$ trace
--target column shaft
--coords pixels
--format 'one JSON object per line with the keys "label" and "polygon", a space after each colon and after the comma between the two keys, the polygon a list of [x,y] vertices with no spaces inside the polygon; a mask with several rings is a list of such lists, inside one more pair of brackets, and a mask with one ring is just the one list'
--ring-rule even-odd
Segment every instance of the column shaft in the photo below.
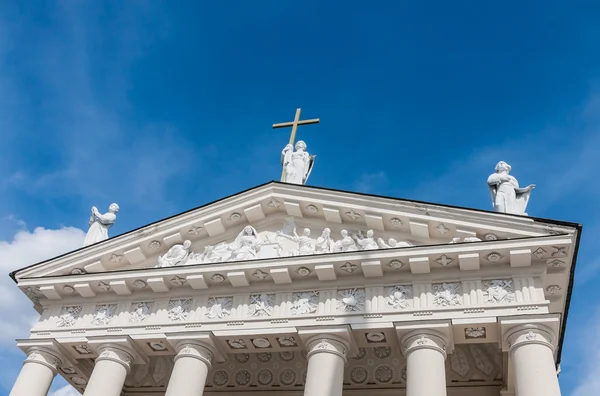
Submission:
{"label": "column shaft", "polygon": [[213,355],[209,349],[201,343],[192,341],[186,341],[178,344],[178,353],[176,357],[174,367],[168,385],[165,396],[201,396],[203,393],[210,365]]}
{"label": "column shaft", "polygon": [[406,396],[446,396],[446,377],[445,360],[446,356],[445,349],[445,342],[443,338],[437,335],[427,334],[410,334],[403,338],[407,363],[407,381]]}
{"label": "column shaft", "polygon": [[93,371],[89,381],[85,389],[84,396],[120,396],[126,378],[129,371],[132,358],[130,354],[123,350],[114,348],[100,348],[101,352],[95,363]]}
{"label": "column shaft", "polygon": [[308,364],[307,375],[304,392],[304,396],[342,396],[343,384],[344,366],[346,361],[347,345],[340,340],[328,338],[317,338],[308,342]]}
{"label": "column shaft", "polygon": [[38,352],[31,352],[25,361],[22,369],[11,391],[10,396],[46,396],[52,383],[53,379],[57,372],[56,369],[59,363],[57,358],[49,354]]}
{"label": "column shaft", "polygon": [[512,360],[514,370],[515,388],[516,396],[559,396],[561,395],[555,366],[550,334],[544,331],[535,330],[531,331],[523,330],[512,335],[509,339],[511,342],[510,356]]}

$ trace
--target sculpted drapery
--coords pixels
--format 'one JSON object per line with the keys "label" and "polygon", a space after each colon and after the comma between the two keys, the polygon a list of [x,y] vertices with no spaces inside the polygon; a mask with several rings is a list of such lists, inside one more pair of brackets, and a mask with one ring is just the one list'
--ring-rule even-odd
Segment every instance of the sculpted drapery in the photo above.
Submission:
{"label": "sculpted drapery", "polygon": [[85,238],[83,246],[87,246],[104,240],[108,239],[108,229],[113,225],[116,220],[116,214],[120,207],[115,203],[110,205],[108,213],[101,214],[95,206],[92,207],[89,223],[89,228]]}
{"label": "sculpted drapery", "polygon": [[294,151],[294,147],[290,144],[286,145],[282,152],[282,164],[285,170],[285,183],[301,184],[305,184],[311,172],[314,159],[314,156],[310,156],[308,152],[305,151],[307,146],[304,141],[301,140],[296,143],[295,147],[296,151]]}
{"label": "sculpted drapery", "polygon": [[490,191],[494,210],[498,212],[516,214],[525,214],[531,191],[536,186],[532,184],[524,188],[519,188],[519,184],[516,178],[509,174],[512,169],[510,165],[503,161],[501,161],[496,165],[495,172],[489,176],[487,181]]}

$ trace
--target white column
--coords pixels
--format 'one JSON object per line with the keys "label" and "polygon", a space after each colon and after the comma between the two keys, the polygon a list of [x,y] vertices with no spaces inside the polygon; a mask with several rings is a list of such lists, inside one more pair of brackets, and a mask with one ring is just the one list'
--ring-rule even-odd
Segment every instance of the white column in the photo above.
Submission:
{"label": "white column", "polygon": [[29,352],[18,377],[11,391],[10,396],[46,396],[52,383],[54,377],[57,373],[57,367],[61,364],[59,358],[50,352],[35,349]]}
{"label": "white column", "polygon": [[554,332],[548,327],[541,325],[522,325],[509,330],[507,335],[510,357],[513,369],[515,390],[516,396],[561,396],[554,360]]}
{"label": "white column", "polygon": [[177,343],[177,349],[178,353],[174,359],[174,367],[166,391],[165,396],[201,396],[203,393],[208,373],[211,367],[211,363],[213,356],[210,346],[199,341],[195,340],[183,340]]}
{"label": "white column", "polygon": [[101,345],[98,349],[100,353],[98,358],[96,359],[93,371],[89,381],[85,389],[84,396],[120,396],[126,377],[129,372],[133,358],[131,353],[125,348],[121,346]]}
{"label": "white column", "polygon": [[418,330],[407,334],[402,339],[402,343],[407,363],[407,379],[406,396],[446,396],[446,371],[445,367],[446,349],[447,342],[442,334],[432,331]]}
{"label": "white column", "polygon": [[332,335],[317,335],[310,338],[307,343],[308,347],[308,366],[304,394],[306,396],[342,396],[344,368],[348,347],[346,341]]}

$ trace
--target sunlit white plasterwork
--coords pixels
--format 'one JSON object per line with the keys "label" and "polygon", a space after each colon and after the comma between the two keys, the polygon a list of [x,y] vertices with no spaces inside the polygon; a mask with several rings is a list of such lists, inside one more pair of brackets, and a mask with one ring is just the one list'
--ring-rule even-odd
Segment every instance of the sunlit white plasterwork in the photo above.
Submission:
{"label": "sunlit white plasterwork", "polygon": [[258,294],[250,296],[250,303],[248,307],[249,312],[250,316],[272,316],[273,312],[273,307],[275,296],[274,294]]}
{"label": "sunlit white plasterwork", "polygon": [[104,325],[108,324],[115,314],[117,306],[116,304],[105,304],[103,305],[97,306],[96,311],[94,318],[93,323],[97,325]]}
{"label": "sunlit white plasterwork", "polygon": [[338,291],[337,307],[338,311],[345,312],[356,312],[363,311],[365,307],[365,289],[352,288],[350,289],[344,289]]}
{"label": "sunlit white plasterwork", "polygon": [[495,211],[505,213],[526,215],[526,208],[532,191],[535,185],[531,184],[524,188],[519,188],[519,184],[516,178],[509,174],[511,170],[511,166],[503,161],[499,161],[495,168],[495,172],[489,176],[487,181],[491,195],[493,207]]}
{"label": "sunlit white plasterwork", "polygon": [[484,301],[487,303],[497,304],[504,303],[510,303],[516,301],[512,280],[508,280],[491,280],[483,282]]}
{"label": "sunlit white plasterwork", "polygon": [[410,306],[410,300],[412,296],[412,292],[410,287],[404,286],[399,285],[399,286],[390,287],[387,291],[387,297],[386,299],[387,305],[394,309],[398,309],[407,308]]}
{"label": "sunlit white plasterwork", "polygon": [[302,185],[306,183],[311,172],[314,162],[314,156],[311,156],[306,150],[307,147],[304,141],[301,140],[296,143],[295,148],[290,144],[286,145],[281,154],[282,165],[285,171],[285,177],[284,181],[287,183],[300,184]]}
{"label": "sunlit white plasterwork", "polygon": [[82,305],[76,305],[72,306],[64,306],[56,324],[59,327],[70,327],[74,325],[76,320],[80,316],[82,309]]}
{"label": "sunlit white plasterwork", "polygon": [[94,205],[91,209],[91,215],[88,223],[89,227],[85,238],[83,246],[87,246],[104,240],[108,239],[108,231],[116,221],[116,214],[119,209],[119,207],[115,202],[109,206],[109,211],[102,215]]}
{"label": "sunlit white plasterwork", "polygon": [[233,303],[233,297],[211,297],[208,301],[208,311],[206,315],[208,319],[224,319],[230,315]]}
{"label": "sunlit white plasterwork", "polygon": [[175,300],[170,300],[169,303],[168,316],[170,320],[175,321],[183,321],[187,320],[190,311],[191,303],[191,299],[177,299]]}
{"label": "sunlit white plasterwork", "polygon": [[293,293],[292,298],[292,314],[297,315],[312,314],[316,312],[318,307],[319,296],[318,291],[308,291],[306,292],[299,292]]}
{"label": "sunlit white plasterwork", "polygon": [[170,248],[166,254],[158,257],[158,267],[170,267],[178,265],[183,265],[188,260],[190,252],[191,240],[186,240],[181,244],[176,244]]}
{"label": "sunlit white plasterwork", "polygon": [[150,314],[150,308],[151,302],[137,302],[132,304],[132,310],[130,316],[130,322],[136,323],[144,321]]}
{"label": "sunlit white plasterwork", "polygon": [[462,304],[460,295],[460,291],[461,287],[460,283],[440,283],[434,284],[432,286],[434,294],[434,304],[440,306],[454,306]]}

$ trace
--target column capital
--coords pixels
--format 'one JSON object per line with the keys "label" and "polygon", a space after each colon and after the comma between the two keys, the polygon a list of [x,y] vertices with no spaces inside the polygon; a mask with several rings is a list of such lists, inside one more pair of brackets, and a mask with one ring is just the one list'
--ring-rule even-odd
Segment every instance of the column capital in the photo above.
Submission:
{"label": "column capital", "polygon": [[309,338],[306,344],[308,348],[307,358],[309,358],[313,355],[320,353],[329,353],[337,355],[346,361],[346,357],[348,353],[349,345],[343,338],[330,334],[321,334],[319,335],[315,335]]}
{"label": "column capital", "polygon": [[210,369],[211,363],[214,357],[214,354],[212,346],[201,341],[195,340],[178,340],[175,346],[178,354],[174,357],[174,361],[176,361],[180,358],[185,357],[189,357],[194,358],[200,360],[206,364]]}
{"label": "column capital", "polygon": [[560,318],[556,315],[534,315],[523,317],[501,318],[499,322],[501,333],[502,350],[505,352],[514,350],[514,348],[531,343],[544,345],[549,347],[552,351],[557,346],[560,323]]}
{"label": "column capital", "polygon": [[98,362],[104,360],[112,361],[121,364],[129,372],[131,368],[131,365],[134,359],[134,352],[125,347],[121,345],[107,344],[102,344],[97,347],[98,352],[98,356],[95,361]]}
{"label": "column capital", "polygon": [[418,322],[399,323],[395,324],[396,332],[404,355],[406,356],[413,351],[419,349],[433,349],[442,353],[445,358],[448,353],[452,353],[454,347],[452,329],[452,324],[448,321],[424,321]]}
{"label": "column capital", "polygon": [[27,356],[23,364],[30,363],[34,363],[41,364],[51,369],[55,376],[58,372],[58,367],[62,365],[62,362],[57,352],[41,347],[31,347],[27,352]]}
{"label": "column capital", "polygon": [[505,334],[506,343],[507,344],[509,352],[521,346],[529,344],[538,344],[546,346],[554,352],[554,347],[556,343],[556,337],[553,330],[551,328],[541,325],[531,325],[527,324],[513,327]]}
{"label": "column capital", "polygon": [[403,354],[407,356],[416,350],[423,349],[431,349],[439,352],[446,358],[448,341],[444,334],[432,330],[424,329],[422,330],[415,330],[404,335],[401,340]]}

